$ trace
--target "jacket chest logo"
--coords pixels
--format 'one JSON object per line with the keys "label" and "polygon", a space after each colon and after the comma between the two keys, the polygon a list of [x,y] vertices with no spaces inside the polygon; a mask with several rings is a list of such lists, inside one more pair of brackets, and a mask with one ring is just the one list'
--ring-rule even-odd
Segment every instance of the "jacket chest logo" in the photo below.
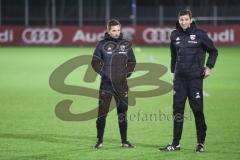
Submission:
{"label": "jacket chest logo", "polygon": [[180,38],[178,36],[176,39],[176,44],[180,44]]}
{"label": "jacket chest logo", "polygon": [[197,44],[198,42],[196,40],[196,35],[190,35],[190,41],[189,39],[188,43]]}
{"label": "jacket chest logo", "polygon": [[112,54],[117,48],[117,44],[116,43],[112,41],[109,41],[103,44],[103,51],[108,54]]}
{"label": "jacket chest logo", "polygon": [[119,52],[117,53],[122,54],[126,54],[126,46],[124,45],[120,45],[119,48]]}
{"label": "jacket chest logo", "polygon": [[113,48],[109,47],[108,46],[106,54],[107,53],[108,54],[112,54],[112,49]]}
{"label": "jacket chest logo", "polygon": [[197,39],[196,38],[196,35],[190,35],[190,39],[193,40]]}

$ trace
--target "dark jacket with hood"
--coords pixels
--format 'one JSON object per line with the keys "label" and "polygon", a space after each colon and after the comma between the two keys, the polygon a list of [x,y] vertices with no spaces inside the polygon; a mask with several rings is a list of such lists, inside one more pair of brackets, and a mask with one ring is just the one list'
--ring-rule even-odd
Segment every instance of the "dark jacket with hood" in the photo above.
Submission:
{"label": "dark jacket with hood", "polygon": [[130,76],[134,69],[136,64],[135,56],[131,47],[131,43],[123,38],[122,34],[119,35],[121,36],[117,39],[112,38],[108,33],[105,33],[104,38],[103,40],[99,41],[95,49],[92,60],[92,66],[95,71],[101,75],[102,84],[105,85],[103,84],[109,85],[109,83],[120,84],[126,82],[126,78]]}
{"label": "dark jacket with hood", "polygon": [[176,24],[176,28],[171,34],[171,42],[170,46],[171,52],[171,72],[174,73],[186,74],[203,77],[202,76],[204,70],[206,53],[208,51],[209,55],[207,59],[206,66],[210,68],[210,69],[214,67],[218,54],[218,52],[213,43],[213,42],[204,31],[197,28],[195,22],[192,22],[190,27],[185,30],[183,30],[178,22]]}

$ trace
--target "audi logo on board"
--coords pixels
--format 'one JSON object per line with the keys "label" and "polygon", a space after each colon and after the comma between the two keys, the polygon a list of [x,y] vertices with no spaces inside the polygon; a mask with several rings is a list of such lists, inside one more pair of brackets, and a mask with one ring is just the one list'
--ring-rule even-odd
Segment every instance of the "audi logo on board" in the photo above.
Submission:
{"label": "audi logo on board", "polygon": [[57,28],[28,28],[23,31],[22,36],[23,41],[28,44],[55,44],[59,43],[62,39],[63,38],[63,34],[61,30]]}
{"label": "audi logo on board", "polygon": [[170,41],[170,35],[173,30],[172,28],[146,28],[143,32],[142,34],[143,40],[149,44],[153,44],[156,43],[154,44],[169,43]]}
{"label": "audi logo on board", "polygon": [[[0,46],[9,45],[56,45],[72,46],[91,45],[96,45],[97,42],[101,40],[104,33],[104,27],[86,26],[81,27],[75,26],[59,26],[53,27],[49,26],[31,26],[27,27],[23,26],[0,26]],[[174,27],[168,26],[137,26],[135,27],[129,26],[122,28],[123,37],[128,40],[132,41],[133,44],[140,45],[169,45],[171,32],[173,31]],[[207,26],[203,29],[210,31],[206,34],[218,45],[226,45],[230,44],[239,45],[240,43],[240,30],[239,26],[232,25],[228,26]]]}

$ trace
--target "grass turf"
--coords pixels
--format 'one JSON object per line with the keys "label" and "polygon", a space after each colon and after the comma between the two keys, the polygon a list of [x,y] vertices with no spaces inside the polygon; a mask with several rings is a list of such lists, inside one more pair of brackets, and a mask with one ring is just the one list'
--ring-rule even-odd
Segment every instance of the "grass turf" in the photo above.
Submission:
{"label": "grass turf", "polygon": [[[129,120],[128,139],[138,147],[130,150],[120,148],[120,141],[116,114],[116,110],[109,113],[106,126],[104,140],[104,148],[97,151],[92,148],[96,141],[96,137],[95,119],[87,121],[77,121],[75,122],[63,121],[56,117],[54,110],[57,103],[64,99],[70,99],[75,100],[70,110],[74,113],[78,113],[87,111],[97,105],[97,99],[81,96],[67,95],[59,93],[51,89],[49,85],[49,78],[52,72],[60,65],[66,61],[80,55],[92,54],[93,48],[31,48],[24,47],[8,48],[2,47],[0,50],[0,92],[0,159],[4,160],[11,159],[23,160],[30,159],[105,159],[145,159],[176,159],[240,159],[240,143],[239,136],[240,132],[239,117],[240,112],[239,107],[240,102],[239,85],[240,78],[239,71],[240,47],[219,48],[219,55],[217,63],[211,76],[205,80],[204,84],[205,98],[205,116],[208,127],[206,143],[206,152],[202,154],[198,154],[194,153],[196,141],[194,118],[187,103],[185,113],[187,118],[185,121],[183,135],[181,143],[182,149],[180,152],[168,153],[158,151],[159,146],[165,145],[171,141],[172,133],[172,123],[171,119],[172,109],[172,92],[160,96],[148,98],[137,98],[137,102],[135,106],[130,106],[128,114],[132,118]],[[159,63],[169,67],[170,57],[168,48],[152,48],[136,47],[135,50],[136,57],[138,62],[148,62]],[[93,83],[89,84],[83,81],[82,77],[86,69],[84,66],[73,71],[66,80],[67,83],[79,86],[87,86],[98,89],[99,83],[99,78]],[[168,71],[161,79],[171,83],[172,76]],[[151,119],[150,114],[163,113],[158,119]],[[148,90],[146,86],[144,89]]]}

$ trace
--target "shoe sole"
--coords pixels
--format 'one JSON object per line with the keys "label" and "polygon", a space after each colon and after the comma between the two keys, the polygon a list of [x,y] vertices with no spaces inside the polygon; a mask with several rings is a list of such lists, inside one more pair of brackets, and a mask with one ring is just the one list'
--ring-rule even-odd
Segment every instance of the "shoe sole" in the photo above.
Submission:
{"label": "shoe sole", "polygon": [[168,152],[180,151],[180,149],[174,150],[169,150],[159,149],[159,151]]}
{"label": "shoe sole", "polygon": [[98,147],[95,147],[93,148],[97,150],[102,148],[104,146],[102,145]]}
{"label": "shoe sole", "polygon": [[120,147],[123,148],[127,148],[131,149],[132,148],[136,148],[136,146],[134,146],[130,147],[121,145]]}

